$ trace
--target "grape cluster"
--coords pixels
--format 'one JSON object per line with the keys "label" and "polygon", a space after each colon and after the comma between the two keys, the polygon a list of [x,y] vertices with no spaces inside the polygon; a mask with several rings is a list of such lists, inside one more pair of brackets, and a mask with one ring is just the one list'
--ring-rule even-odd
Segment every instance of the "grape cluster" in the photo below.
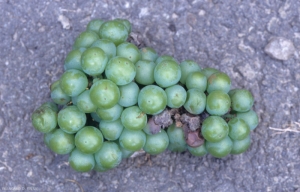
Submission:
{"label": "grape cluster", "polygon": [[[221,158],[229,154],[239,154],[247,150],[250,144],[250,131],[256,128],[258,124],[258,116],[252,109],[254,101],[252,94],[247,89],[231,89],[231,81],[228,75],[216,69],[210,68],[201,68],[195,61],[187,60],[180,63],[173,57],[166,55],[159,56],[155,50],[149,47],[138,48],[135,44],[128,41],[131,30],[131,23],[125,19],[106,20],[96,19],[89,22],[85,30],[76,39],[72,49],[67,55],[64,65],[64,72],[59,80],[52,83],[50,89],[52,101],[44,103],[32,113],[32,123],[35,129],[44,133],[44,142],[52,151],[58,154],[69,154],[69,165],[78,172],[85,172],[93,170],[104,171],[114,168],[125,158],[142,149],[153,156],[159,154],[167,149],[177,152],[187,151],[196,156],[202,156],[208,153],[217,158]],[[195,125],[184,119],[191,119],[198,116],[201,120]]]}

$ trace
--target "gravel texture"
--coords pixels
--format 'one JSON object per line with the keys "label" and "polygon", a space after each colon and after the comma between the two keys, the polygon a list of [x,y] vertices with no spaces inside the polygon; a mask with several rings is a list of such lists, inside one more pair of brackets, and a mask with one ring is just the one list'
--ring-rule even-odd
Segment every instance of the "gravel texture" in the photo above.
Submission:
{"label": "gravel texture", "polygon": [[[300,191],[300,100],[299,96],[300,74],[300,60],[299,56],[300,42],[300,0],[290,0],[255,1],[249,0],[193,0],[149,1],[143,0],[121,1],[77,1],[0,0],[0,108],[0,191],[24,190],[47,191],[83,191],[87,192],[100,191],[196,191]],[[180,153],[165,152],[157,156],[142,155],[123,161],[119,167],[104,173],[77,173],[68,166],[66,155],[56,155],[43,145],[43,135],[33,129],[30,118],[33,110],[50,98],[49,85],[63,74],[63,62],[76,36],[83,30],[90,19],[96,18],[111,19],[116,17],[127,18],[132,22],[134,32],[139,34],[146,45],[154,48],[161,54],[173,55],[177,60],[193,59],[203,67],[215,67],[229,74],[232,79],[232,88],[247,88],[252,92],[256,100],[254,109],[259,114],[260,124],[252,134],[252,145],[246,153],[221,159],[216,159],[209,155],[201,158],[191,156],[188,152]],[[273,37],[285,38],[294,45],[294,53],[282,60],[273,59],[263,51]],[[275,49],[286,49],[283,45]]]}

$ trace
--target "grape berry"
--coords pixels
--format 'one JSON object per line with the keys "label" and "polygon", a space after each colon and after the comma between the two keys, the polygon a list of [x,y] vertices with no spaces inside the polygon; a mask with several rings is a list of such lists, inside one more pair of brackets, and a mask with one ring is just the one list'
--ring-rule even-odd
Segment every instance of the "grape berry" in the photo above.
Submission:
{"label": "grape berry", "polygon": [[250,132],[256,128],[259,122],[256,112],[252,110],[254,99],[250,91],[238,88],[231,89],[231,80],[227,74],[213,68],[202,68],[195,62],[191,60],[186,60],[180,63],[173,57],[168,55],[159,55],[152,47],[137,47],[133,42],[129,42],[131,30],[131,23],[125,19],[117,19],[106,21],[99,19],[93,19],[87,26],[86,31],[82,32],[75,40],[72,50],[68,53],[63,67],[65,71],[59,80],[52,83],[50,89],[52,101],[44,103],[33,112],[32,117],[33,128],[44,134],[44,144],[57,154],[69,154],[69,165],[78,172],[87,172],[93,170],[102,172],[118,166],[123,158],[130,157],[135,151],[142,150],[152,155],[157,155],[168,149],[174,152],[182,152],[188,150],[193,156],[201,156],[209,154],[219,159],[230,154],[239,154],[244,152],[249,148],[251,140]]}

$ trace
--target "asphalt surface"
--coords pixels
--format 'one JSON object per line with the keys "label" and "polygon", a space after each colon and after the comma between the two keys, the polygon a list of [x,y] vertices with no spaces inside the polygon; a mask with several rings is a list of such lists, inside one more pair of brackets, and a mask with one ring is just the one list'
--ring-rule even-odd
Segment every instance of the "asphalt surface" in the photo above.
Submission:
{"label": "asphalt surface", "polygon": [[[296,0],[283,1],[279,0],[265,1],[241,0],[149,1],[144,0],[122,1],[76,1],[0,0],[0,157],[0,191],[97,191],[251,191],[300,191],[300,107],[299,103],[300,61],[299,55],[300,43],[300,2]],[[216,159],[209,155],[204,157],[193,157],[188,152],[180,153],[165,152],[157,156],[149,156],[143,155],[123,161],[119,167],[104,173],[77,173],[69,167],[67,155],[56,155],[44,146],[42,134],[33,129],[30,118],[33,110],[50,98],[49,85],[63,74],[63,62],[75,38],[92,18],[112,19],[117,17],[129,19],[133,26],[132,31],[141,35],[143,43],[154,48],[158,53],[171,55],[180,61],[187,59],[195,60],[202,67],[215,67],[229,74],[232,79],[232,88],[248,88],[255,97],[254,110],[259,114],[260,124],[252,133],[252,144],[248,151],[240,155],[231,155],[222,159]],[[289,46],[282,45],[281,49],[294,49],[292,54],[275,56],[265,52],[265,48],[273,37],[281,37],[289,41]],[[276,54],[286,53],[286,51],[277,50]]]}

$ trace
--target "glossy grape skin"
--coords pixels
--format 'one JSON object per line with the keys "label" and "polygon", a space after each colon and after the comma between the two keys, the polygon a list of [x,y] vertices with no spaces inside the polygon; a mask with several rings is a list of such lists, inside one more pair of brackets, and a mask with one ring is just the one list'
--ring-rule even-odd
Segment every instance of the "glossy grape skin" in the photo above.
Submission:
{"label": "glossy grape skin", "polygon": [[167,106],[171,108],[179,108],[186,102],[187,94],[186,90],[180,85],[174,85],[165,89],[165,91],[167,95]]}
{"label": "glossy grape skin", "polygon": [[142,85],[150,85],[154,83],[155,82],[154,77],[154,70],[157,64],[151,61],[145,60],[139,60],[135,65],[136,69],[136,73],[135,80],[136,82]]}
{"label": "glossy grape skin", "polygon": [[121,121],[121,119],[118,119],[114,121],[107,121],[103,120],[99,123],[99,127],[105,139],[111,141],[117,140],[120,136],[123,130],[123,125]]}
{"label": "glossy grape skin", "polygon": [[146,140],[146,134],[141,130],[135,131],[124,128],[119,138],[119,142],[121,146],[122,147],[127,150],[132,151],[137,151],[143,148],[145,144]]}
{"label": "glossy grape skin", "polygon": [[90,98],[90,90],[86,90],[79,95],[78,96],[76,100],[76,105],[80,111],[84,112],[85,113],[91,113],[96,111],[97,107],[98,106],[94,105]]}
{"label": "glossy grape skin", "polygon": [[95,162],[94,155],[92,154],[87,154],[83,153],[79,150],[76,147],[70,154],[69,159],[69,163],[70,165],[75,171],[80,172],[87,172],[91,171],[94,167],[95,166]]}
{"label": "glossy grape skin", "polygon": [[237,112],[245,112],[249,111],[252,107],[254,102],[254,99],[250,91],[249,91],[245,89],[234,89],[229,91],[229,95],[231,99],[231,104],[232,110],[233,110]]}
{"label": "glossy grape skin", "polygon": [[180,81],[182,84],[186,84],[186,80],[188,77],[190,73],[194,72],[201,71],[201,69],[199,65],[195,62],[191,60],[186,60],[180,63],[181,72],[181,76]]}
{"label": "glossy grape skin", "polygon": [[256,112],[252,110],[247,111],[249,112],[239,112],[235,115],[239,118],[244,120],[245,122],[249,127],[251,131],[255,129],[258,125],[259,121],[258,116]]}
{"label": "glossy grape skin", "polygon": [[205,146],[205,143],[197,147],[193,147],[187,146],[188,151],[194,156],[198,156],[198,157],[206,155],[208,153]]}
{"label": "glossy grape skin", "polygon": [[169,144],[169,138],[165,130],[161,130],[160,132],[154,135],[146,135],[146,142],[143,148],[145,152],[150,154],[151,155],[157,155],[165,151],[167,148]]}
{"label": "glossy grape skin", "polygon": [[114,21],[116,21],[121,22],[124,26],[125,24],[125,26],[127,29],[129,35],[131,32],[131,23],[126,19],[116,18],[118,19],[114,19]]}
{"label": "glossy grape skin", "polygon": [[184,105],[184,107],[189,113],[194,114],[196,115],[201,113],[204,111],[206,103],[206,96],[203,91],[202,91],[198,89],[192,88],[194,89],[189,89],[187,92],[187,96],[186,101]]}
{"label": "glossy grape skin", "polygon": [[107,78],[108,79],[114,82],[115,84],[120,85],[125,85],[130,83],[134,78],[136,74],[136,69],[134,64],[128,59],[123,57],[117,56],[113,58],[108,62],[108,63],[105,70],[105,74]]}
{"label": "glossy grape skin", "polygon": [[213,156],[217,158],[221,158],[227,156],[231,152],[233,145],[233,141],[232,143],[231,139],[227,136],[221,140],[217,142],[208,142],[210,141],[205,142],[205,146],[208,152],[209,153]]}
{"label": "glossy grape skin", "polygon": [[81,67],[81,58],[82,52],[86,50],[86,48],[78,48],[80,49],[75,49],[70,51],[66,57],[65,61],[64,62],[64,70],[72,69],[76,69],[82,71],[83,71]]}
{"label": "glossy grape skin", "polygon": [[126,108],[122,113],[121,117],[121,121],[124,127],[130,130],[136,131],[137,130],[141,130],[146,126],[147,122],[147,116],[146,114],[142,112],[140,108],[136,106],[133,106]]}
{"label": "glossy grape skin", "polygon": [[90,89],[90,97],[92,102],[99,108],[103,109],[107,109],[111,108],[118,103],[120,96],[120,92],[118,86],[113,82],[109,80],[105,79],[101,79],[94,83]]}
{"label": "glossy grape skin", "polygon": [[145,47],[140,49],[141,55],[141,60],[146,60],[150,61],[155,62],[158,57],[158,54],[157,53],[153,48],[149,47]]}
{"label": "glossy grape skin", "polygon": [[133,44],[128,42],[124,42],[117,46],[117,53],[116,51],[117,56],[120,56],[128,59],[134,64],[139,60],[141,59],[141,54],[138,48]]}
{"label": "glossy grape skin", "polygon": [[216,90],[209,93],[206,100],[206,111],[211,115],[217,115],[221,116],[225,114],[230,110],[230,106],[231,102],[230,98],[228,94],[220,90]]}
{"label": "glossy grape skin", "polygon": [[115,44],[111,41],[106,39],[100,39],[96,41],[90,46],[93,47],[97,47],[103,50],[108,57],[110,59],[116,56],[116,48]]}
{"label": "glossy grape skin", "polygon": [[124,159],[128,158],[132,155],[134,155],[132,154],[136,151],[133,151],[127,150],[122,147],[119,142],[117,142],[120,149],[122,153],[122,159]]}
{"label": "glossy grape skin", "polygon": [[229,131],[229,127],[225,120],[222,118],[218,116],[209,116],[203,121],[201,129],[201,132],[203,136],[207,141],[212,142],[218,142],[228,136]]}
{"label": "glossy grape skin", "polygon": [[142,111],[146,113],[147,114],[153,115],[158,114],[164,110],[167,104],[167,96],[164,90],[161,88],[155,85],[148,85],[141,89],[141,90],[138,96],[138,105]]}
{"label": "glossy grape skin", "polygon": [[244,120],[237,117],[233,117],[228,123],[229,129],[229,137],[233,140],[242,140],[246,138],[249,134],[250,133],[250,129],[249,127]]}
{"label": "glossy grape skin", "polygon": [[137,104],[138,100],[138,95],[140,90],[138,86],[135,82],[130,82],[129,84],[121,86],[119,86],[120,94],[120,98],[118,102],[118,104],[124,107],[129,107],[134,105]]}
{"label": "glossy grape skin", "polygon": [[99,40],[99,38],[98,34],[92,31],[86,31],[82,32],[75,40],[75,44],[74,42],[73,49],[83,48],[81,47],[87,48],[91,46],[93,42],[97,40],[98,38]]}
{"label": "glossy grape skin", "polygon": [[110,170],[109,168],[105,168],[100,164],[98,163],[100,162],[95,161],[95,163],[94,170],[98,172],[104,172]]}
{"label": "glossy grape skin", "polygon": [[75,139],[73,134],[70,134],[66,133],[60,129],[56,129],[51,132],[45,134],[48,134],[44,137],[46,137],[49,139],[48,142],[48,147],[54,152],[58,154],[67,154],[71,152],[74,149],[75,145]]}
{"label": "glossy grape skin", "polygon": [[126,41],[129,35],[127,27],[121,22],[114,20],[109,20],[111,21],[107,21],[102,24],[99,30],[99,35],[101,39],[107,39],[113,42],[116,46]]}
{"label": "glossy grape skin", "polygon": [[110,121],[114,121],[120,118],[121,115],[123,110],[123,107],[118,104],[115,105],[111,108],[107,109],[103,109],[99,108],[96,110],[97,115],[99,116],[101,120]]}
{"label": "glossy grape skin", "polygon": [[245,139],[241,140],[232,140],[233,143],[231,152],[229,153],[234,154],[240,154],[244,152],[250,147],[251,141],[251,137],[249,134]]}
{"label": "glossy grape skin", "polygon": [[70,97],[64,93],[60,86],[59,85],[59,80],[56,81],[51,84],[50,90],[51,90],[50,96],[53,102],[54,102],[59,105],[64,105],[68,103],[69,101],[70,103],[71,98],[72,97]]}
{"label": "glossy grape skin", "polygon": [[163,61],[167,60],[171,60],[177,63],[177,61],[174,57],[167,55],[162,55],[158,57],[155,61],[156,65],[157,64]]}
{"label": "glossy grape skin", "polygon": [[114,168],[119,165],[122,159],[122,153],[118,146],[115,142],[107,141],[106,140],[103,144],[103,145],[100,150],[95,153],[95,159],[97,163],[97,164],[102,165],[102,167],[106,169],[110,169]]}
{"label": "glossy grape skin", "polygon": [[75,144],[78,149],[82,152],[88,154],[92,154],[96,152],[102,147],[103,143],[103,136],[100,130],[95,127],[91,126],[85,126],[76,133],[75,138]]}
{"label": "glossy grape skin", "polygon": [[88,84],[88,80],[85,74],[82,72],[76,69],[69,69],[63,73],[60,79],[60,86],[64,93],[69,96],[72,97],[77,96],[81,93],[87,88]]}
{"label": "glossy grape skin", "polygon": [[228,75],[224,73],[220,72],[215,72],[217,73],[213,73],[207,80],[207,92],[209,93],[216,90],[220,90],[226,93],[228,93],[231,87],[231,81]]}
{"label": "glossy grape skin", "polygon": [[101,49],[97,47],[92,47],[87,49],[82,53],[81,58],[81,66],[84,72],[89,75],[91,76],[95,76],[99,75],[103,73],[108,62],[109,58],[102,49]]}
{"label": "glossy grape skin", "polygon": [[31,115],[32,123],[33,127],[38,131],[43,133],[47,133],[50,132],[56,128],[57,124],[57,113],[54,109],[49,106],[45,105],[43,105],[41,106],[33,112],[32,117]]}
{"label": "glossy grape skin", "polygon": [[206,90],[207,84],[207,79],[205,75],[200,71],[195,71],[197,72],[193,72],[189,73],[188,77],[186,79],[186,83],[185,81],[187,89],[197,88],[198,89],[204,92]]}
{"label": "glossy grape skin", "polygon": [[179,81],[181,77],[181,71],[180,67],[177,62],[170,60],[165,60],[160,62],[155,66],[154,73],[154,79],[155,81],[159,86],[165,88],[174,85],[179,82]]}
{"label": "glossy grape skin", "polygon": [[172,125],[168,127],[167,132],[169,139],[169,144],[168,149],[173,152],[182,152],[186,150],[187,146],[185,139],[184,133],[182,128],[178,127],[177,128],[175,124],[172,124]]}
{"label": "glossy grape skin", "polygon": [[67,106],[67,107],[59,111],[58,115],[58,119],[57,121],[60,128],[67,133],[71,134],[75,133],[83,127],[86,123],[87,118],[85,113],[80,111],[77,106]]}
{"label": "glossy grape skin", "polygon": [[86,31],[92,31],[96,33],[98,33],[101,26],[105,21],[101,19],[94,19],[92,20],[88,23],[88,24],[86,28]]}
{"label": "glossy grape skin", "polygon": [[50,101],[44,103],[40,106],[43,107],[41,106],[46,106],[52,109],[53,111],[58,112],[58,108],[56,104],[54,102]]}
{"label": "glossy grape skin", "polygon": [[99,116],[98,116],[96,112],[94,112],[90,113],[91,116],[93,121],[95,121],[99,123],[101,122],[101,120]]}
{"label": "glossy grape skin", "polygon": [[206,67],[208,68],[203,68],[201,72],[204,73],[207,78],[208,79],[213,73],[220,72],[220,71],[214,68],[212,68]]}

